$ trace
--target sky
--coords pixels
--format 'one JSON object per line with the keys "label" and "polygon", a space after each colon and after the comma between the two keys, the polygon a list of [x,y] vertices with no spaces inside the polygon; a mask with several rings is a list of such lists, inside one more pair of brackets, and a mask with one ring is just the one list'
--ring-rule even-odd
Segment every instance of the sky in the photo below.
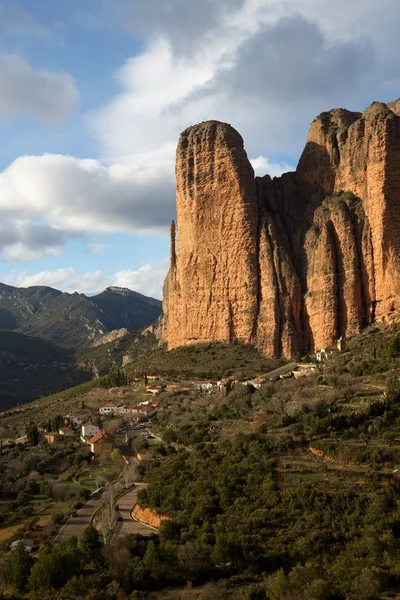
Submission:
{"label": "sky", "polygon": [[400,96],[399,38],[400,2],[394,0],[183,0],[0,0],[0,281],[15,286],[47,285],[69,292],[96,293],[112,284],[161,298],[162,283],[168,269],[169,225],[175,214],[174,179],[175,149],[181,130],[198,122],[213,119],[230,123],[240,132],[256,174],[276,176],[295,168],[306,140],[309,124],[318,113],[336,107],[362,111],[373,101],[393,101]]}

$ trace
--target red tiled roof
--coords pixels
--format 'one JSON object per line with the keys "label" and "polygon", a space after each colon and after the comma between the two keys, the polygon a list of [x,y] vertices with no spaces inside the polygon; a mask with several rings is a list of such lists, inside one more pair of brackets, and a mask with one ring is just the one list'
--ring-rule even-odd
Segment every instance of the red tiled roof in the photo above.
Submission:
{"label": "red tiled roof", "polygon": [[90,438],[90,444],[98,442],[102,440],[106,441],[110,441],[113,439],[112,438],[105,430],[97,432],[92,438]]}

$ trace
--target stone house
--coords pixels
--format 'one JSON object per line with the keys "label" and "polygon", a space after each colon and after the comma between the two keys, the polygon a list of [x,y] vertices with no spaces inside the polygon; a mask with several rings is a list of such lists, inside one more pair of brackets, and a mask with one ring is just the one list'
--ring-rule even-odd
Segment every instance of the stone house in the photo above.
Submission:
{"label": "stone house", "polygon": [[67,427],[61,427],[58,433],[63,436],[65,440],[71,440],[75,438],[75,432],[71,429]]}
{"label": "stone house", "polygon": [[105,457],[110,457],[113,448],[114,438],[104,430],[101,430],[96,433],[90,440],[91,451],[94,455],[95,458],[100,456]]}
{"label": "stone house", "polygon": [[316,361],[319,362],[324,362],[327,360],[331,359],[339,354],[343,353],[345,350],[345,338],[341,337],[335,342],[337,343],[325,348],[321,349],[315,353]]}
{"label": "stone house", "polygon": [[65,416],[73,425],[78,426],[82,425],[82,424],[90,418],[91,414],[91,410],[87,409],[82,409],[76,411],[70,415]]}

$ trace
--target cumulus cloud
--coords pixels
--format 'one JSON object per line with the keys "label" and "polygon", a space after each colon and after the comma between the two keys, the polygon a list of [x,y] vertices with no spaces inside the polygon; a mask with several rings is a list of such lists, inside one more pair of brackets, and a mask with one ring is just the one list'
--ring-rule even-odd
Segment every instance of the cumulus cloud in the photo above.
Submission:
{"label": "cumulus cloud", "polygon": [[99,270],[80,274],[74,267],[62,268],[52,271],[47,270],[32,274],[22,271],[18,272],[14,271],[7,274],[4,279],[6,284],[18,287],[43,286],[49,286],[70,293],[77,292],[92,295],[102,291],[109,286],[125,287],[151,297],[162,298],[162,285],[167,272],[167,264],[158,265],[145,264],[136,270],[122,270],[108,275]]}
{"label": "cumulus cloud", "polygon": [[268,174],[272,177],[278,177],[285,173],[295,170],[295,167],[285,162],[274,162],[263,156],[260,156],[254,159],[249,159],[252,165],[256,176],[260,176],[261,177]]}
{"label": "cumulus cloud", "polygon": [[45,155],[40,157],[30,156],[20,157],[0,175],[0,195],[1,199],[0,212],[17,217],[22,214],[33,219],[40,219],[44,222],[43,233],[61,237],[60,232],[67,230],[82,235],[87,232],[140,231],[161,231],[174,213],[173,196],[174,182],[169,169],[146,161],[146,157],[140,156],[130,164],[115,164],[105,168],[98,160],[88,159],[80,159],[59,155]]}
{"label": "cumulus cloud", "polygon": [[61,254],[64,245],[68,239],[82,237],[82,233],[67,230],[64,228],[57,229],[46,224],[36,222],[20,218],[17,211],[13,214],[5,212],[3,217],[0,221],[0,256],[6,261],[21,261],[34,260],[42,256],[55,256]]}
{"label": "cumulus cloud", "polygon": [[68,113],[77,106],[79,96],[77,89],[71,76],[64,74],[59,74],[43,70],[36,70],[20,56],[12,54],[0,54],[0,115],[9,116],[24,116],[34,117],[50,123],[56,123],[65,118]]}
{"label": "cumulus cloud", "polygon": [[213,39],[213,35],[226,20],[245,4],[245,0],[204,0],[195,2],[184,0],[142,0],[137,0],[131,4],[131,15],[125,11],[125,16],[130,17],[127,24],[141,34],[145,33],[151,36],[160,35],[169,39],[174,50],[179,54],[193,52],[199,43]]}
{"label": "cumulus cloud", "polygon": [[[377,99],[392,99],[385,95],[399,84],[396,66],[399,45],[396,24],[400,15],[400,5],[393,0],[383,0],[380,5],[362,0],[329,2],[324,0],[200,0],[194,3],[190,0],[119,0],[125,6],[124,19],[143,39],[143,51],[128,59],[115,73],[120,90],[108,103],[87,115],[87,122],[99,145],[101,161],[62,156],[21,157],[0,174],[0,217],[7,213],[9,222],[20,217],[41,224],[55,235],[62,246],[66,233],[83,236],[87,232],[163,232],[174,215],[174,155],[179,133],[187,126],[210,118],[231,123],[243,136],[248,153],[258,174],[279,175],[281,171],[292,170],[294,166],[278,163],[273,156],[285,156],[294,163],[305,142],[308,125],[315,115],[336,105],[361,110],[371,99],[371,81]],[[12,85],[0,85],[0,108],[12,105]],[[44,116],[42,97],[33,95],[36,116]],[[41,92],[45,97],[57,95],[49,83]],[[59,244],[43,245],[44,252],[58,251]],[[59,90],[66,82],[63,75],[41,74],[58,78]],[[14,253],[21,254],[20,239],[16,236]],[[28,106],[16,107],[21,112],[28,111],[29,94],[24,94]],[[23,90],[16,82],[14,89]],[[0,56],[0,84],[2,66]]]}
{"label": "cumulus cloud", "polygon": [[308,20],[300,15],[282,18],[272,26],[267,26],[244,43],[233,69],[226,70],[216,78],[215,85],[222,85],[231,93],[251,101],[252,97],[261,97],[266,101],[270,100],[284,104],[298,104],[299,100],[305,98],[324,98],[328,101],[352,90],[356,90],[362,80],[374,67],[374,56],[372,44],[363,40],[344,41],[330,41],[323,33],[317,23]]}
{"label": "cumulus cloud", "polygon": [[135,291],[160,299],[162,298],[162,288],[163,282],[167,273],[168,267],[166,261],[163,264],[158,266],[146,264],[135,270],[124,270],[116,272],[114,276],[114,285],[121,287],[126,287]]}

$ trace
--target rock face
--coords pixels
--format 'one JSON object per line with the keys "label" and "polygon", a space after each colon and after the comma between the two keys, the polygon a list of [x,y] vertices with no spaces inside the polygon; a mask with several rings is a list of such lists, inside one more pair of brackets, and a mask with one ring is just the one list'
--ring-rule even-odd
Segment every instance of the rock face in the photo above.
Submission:
{"label": "rock face", "polygon": [[164,286],[164,312],[162,334],[169,348],[202,341],[231,341],[238,339],[255,344],[268,355],[290,357],[333,344],[340,336],[351,337],[373,320],[397,320],[400,297],[400,100],[391,104],[373,103],[363,114],[337,109],[321,114],[312,123],[307,142],[296,171],[272,180],[269,176],[256,178],[246,155],[240,135],[229,125],[213,121],[200,124],[183,131],[178,145],[176,170],[177,190],[177,241],[174,222],[171,228],[171,247],[170,270]]}

